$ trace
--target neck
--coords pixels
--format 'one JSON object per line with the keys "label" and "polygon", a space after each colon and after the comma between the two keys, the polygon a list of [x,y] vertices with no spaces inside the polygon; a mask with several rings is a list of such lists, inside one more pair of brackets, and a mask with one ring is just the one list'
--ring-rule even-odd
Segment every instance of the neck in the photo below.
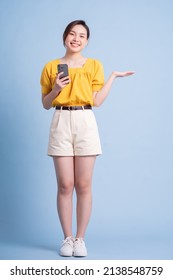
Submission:
{"label": "neck", "polygon": [[72,61],[76,61],[81,59],[84,57],[79,53],[71,53],[73,54],[66,53],[64,57],[65,60]]}
{"label": "neck", "polygon": [[84,64],[86,60],[86,58],[85,58],[79,53],[74,53],[72,54],[66,53],[64,57],[62,58],[61,59],[62,63],[64,63],[69,64],[67,65],[71,68],[81,68]]}

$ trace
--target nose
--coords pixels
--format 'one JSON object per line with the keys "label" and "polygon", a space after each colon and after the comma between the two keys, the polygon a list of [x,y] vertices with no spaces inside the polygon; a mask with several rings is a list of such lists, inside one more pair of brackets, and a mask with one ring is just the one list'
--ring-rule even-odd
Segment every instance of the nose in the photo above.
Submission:
{"label": "nose", "polygon": [[74,41],[78,41],[79,39],[79,37],[76,33],[74,36]]}

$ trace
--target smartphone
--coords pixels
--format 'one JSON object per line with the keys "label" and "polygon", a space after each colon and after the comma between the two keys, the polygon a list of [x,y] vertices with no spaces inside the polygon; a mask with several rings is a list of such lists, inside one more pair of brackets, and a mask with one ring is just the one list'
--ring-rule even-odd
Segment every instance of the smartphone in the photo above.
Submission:
{"label": "smartphone", "polygon": [[59,64],[58,63],[57,68],[58,73],[63,72],[63,74],[59,77],[61,78],[65,78],[63,77],[69,76],[68,67],[68,65],[66,64]]}

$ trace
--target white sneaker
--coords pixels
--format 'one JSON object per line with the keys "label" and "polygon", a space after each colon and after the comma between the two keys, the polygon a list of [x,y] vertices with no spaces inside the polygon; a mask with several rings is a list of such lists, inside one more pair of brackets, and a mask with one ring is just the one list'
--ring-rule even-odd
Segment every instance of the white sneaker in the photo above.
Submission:
{"label": "white sneaker", "polygon": [[63,239],[62,245],[60,249],[59,254],[62,256],[69,257],[73,255],[73,247],[74,241],[73,237],[67,237],[64,241]]}
{"label": "white sneaker", "polygon": [[87,251],[84,240],[82,239],[84,238],[77,238],[74,240],[73,255],[76,257],[83,257],[87,256]]}

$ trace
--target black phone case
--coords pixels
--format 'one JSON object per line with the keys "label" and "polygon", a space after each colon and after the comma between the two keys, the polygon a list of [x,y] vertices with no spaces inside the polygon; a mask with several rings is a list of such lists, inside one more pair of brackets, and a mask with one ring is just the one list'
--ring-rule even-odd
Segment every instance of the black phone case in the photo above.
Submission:
{"label": "black phone case", "polygon": [[66,64],[58,64],[57,68],[58,72],[58,73],[63,72],[63,74],[59,77],[61,78],[65,77],[69,75],[68,70],[68,65]]}

